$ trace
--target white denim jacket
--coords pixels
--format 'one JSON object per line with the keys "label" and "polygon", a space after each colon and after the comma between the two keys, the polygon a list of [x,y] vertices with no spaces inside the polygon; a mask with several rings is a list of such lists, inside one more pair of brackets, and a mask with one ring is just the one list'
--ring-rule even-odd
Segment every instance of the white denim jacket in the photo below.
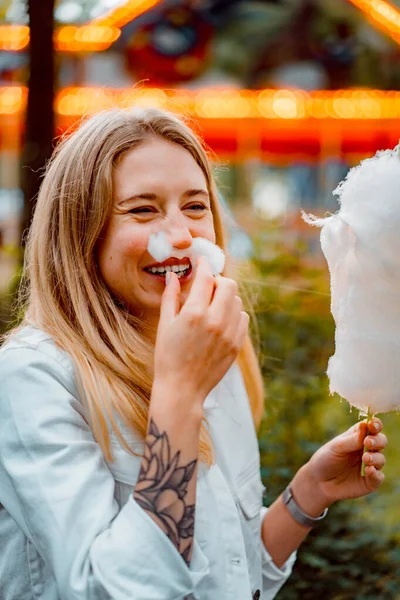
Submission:
{"label": "white denim jacket", "polygon": [[[123,450],[114,434],[111,439],[115,461],[107,463],[85,416],[77,388],[73,364],[69,356],[58,349],[49,336],[34,327],[26,327],[0,351],[0,600],[228,600],[272,599],[289,576],[295,557],[291,556],[282,570],[277,568],[262,543],[260,525],[267,508],[262,508],[263,485],[261,481],[258,445],[244,384],[238,367],[234,365],[206,400],[205,408],[216,453],[216,464],[209,468],[200,463],[198,471],[193,558],[189,568],[165,534],[134,500],[132,495],[139,473],[141,459]],[[127,440],[132,449],[140,451],[143,447],[142,441],[129,431]]]}

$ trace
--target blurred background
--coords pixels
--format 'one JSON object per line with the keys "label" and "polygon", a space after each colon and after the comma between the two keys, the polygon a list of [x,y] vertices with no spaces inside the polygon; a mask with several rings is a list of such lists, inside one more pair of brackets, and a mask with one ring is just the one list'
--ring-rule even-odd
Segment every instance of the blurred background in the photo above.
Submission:
{"label": "blurred background", "polygon": [[[84,116],[110,106],[159,106],[187,117],[209,146],[230,236],[230,252],[236,261],[257,317],[252,331],[258,343],[266,390],[266,411],[260,434],[263,479],[267,487],[267,504],[276,498],[295,472],[322,443],[359,419],[343,400],[329,395],[325,372],[333,347],[334,326],[329,309],[329,276],[319,245],[319,232],[302,223],[300,208],[322,216],[338,208],[333,191],[352,166],[381,149],[396,147],[400,134],[400,0],[78,0],[0,0],[0,332],[12,323],[12,303],[21,272],[24,241],[45,165],[60,135],[74,128]],[[277,597],[281,600],[310,599],[400,599],[400,483],[400,457],[395,441],[400,419],[394,413],[383,418],[392,445],[387,452],[386,482],[378,494],[332,508],[326,522],[310,535],[300,550],[294,573]]]}

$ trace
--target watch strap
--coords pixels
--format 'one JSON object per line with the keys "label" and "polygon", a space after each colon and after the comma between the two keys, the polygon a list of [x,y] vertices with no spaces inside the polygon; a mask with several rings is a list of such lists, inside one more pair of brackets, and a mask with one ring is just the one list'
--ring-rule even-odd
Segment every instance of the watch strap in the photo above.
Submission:
{"label": "watch strap", "polygon": [[328,512],[328,508],[326,508],[322,514],[318,517],[312,517],[303,511],[296,502],[293,496],[293,494],[289,484],[284,491],[282,497],[284,503],[286,507],[295,520],[300,524],[306,527],[312,528],[325,518]]}

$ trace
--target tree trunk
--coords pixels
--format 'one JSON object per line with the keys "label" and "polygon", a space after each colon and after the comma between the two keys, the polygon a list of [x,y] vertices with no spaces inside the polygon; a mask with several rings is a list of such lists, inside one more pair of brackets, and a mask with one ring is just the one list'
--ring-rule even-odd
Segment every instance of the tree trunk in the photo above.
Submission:
{"label": "tree trunk", "polygon": [[24,137],[24,148],[22,158],[22,167],[21,182],[24,195],[24,206],[21,235],[22,246],[25,245],[26,232],[30,225],[37,196],[43,174],[43,168],[52,154],[54,134],[54,90],[55,86],[53,34],[54,24],[54,0],[28,0],[28,8],[30,24],[30,69],[28,99]]}

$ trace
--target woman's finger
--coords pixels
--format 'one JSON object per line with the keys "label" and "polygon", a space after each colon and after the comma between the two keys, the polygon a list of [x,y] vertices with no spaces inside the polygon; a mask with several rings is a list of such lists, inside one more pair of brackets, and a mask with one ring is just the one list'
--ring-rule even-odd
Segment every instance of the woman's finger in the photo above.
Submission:
{"label": "woman's finger", "polygon": [[364,453],[362,457],[362,461],[367,465],[374,466],[377,470],[381,470],[384,466],[386,462],[386,458],[385,457],[382,453],[376,452],[371,453],[367,452],[365,453]]}
{"label": "woman's finger", "polygon": [[245,341],[246,336],[248,332],[250,317],[245,311],[241,311],[234,340],[234,346],[239,352],[241,349]]}
{"label": "woman's finger", "polygon": [[365,476],[367,486],[372,490],[377,489],[383,483],[385,476],[383,472],[378,470],[373,466],[366,466],[365,471]]}
{"label": "woman's finger", "polygon": [[228,304],[226,308],[226,313],[227,311],[225,322],[227,326],[226,331],[227,338],[234,339],[237,331],[243,309],[243,302],[239,296],[234,296],[231,300],[230,304]]}
{"label": "woman's finger", "polygon": [[373,435],[375,435],[382,430],[383,426],[382,421],[375,417],[370,421],[369,421],[367,426],[368,428],[368,432]]}
{"label": "woman's finger", "polygon": [[215,284],[215,280],[212,274],[212,270],[207,261],[204,257],[199,257],[197,262],[192,285],[187,299],[184,306],[185,311],[188,311],[204,313],[209,307],[214,292]]}
{"label": "woman's finger", "polygon": [[383,450],[386,446],[388,441],[386,435],[382,433],[372,436],[367,436],[364,441],[364,445],[368,450],[373,451],[378,451]]}
{"label": "woman's finger", "polygon": [[179,280],[176,274],[172,272],[166,274],[169,276],[169,282],[166,286],[162,298],[160,313],[160,324],[171,322],[178,313],[179,311],[179,299],[181,290]]}
{"label": "woman's finger", "polygon": [[210,305],[209,315],[211,320],[220,320],[222,315],[230,319],[231,316],[230,312],[236,301],[238,290],[237,284],[234,280],[220,276],[216,278],[216,287],[212,301]]}

